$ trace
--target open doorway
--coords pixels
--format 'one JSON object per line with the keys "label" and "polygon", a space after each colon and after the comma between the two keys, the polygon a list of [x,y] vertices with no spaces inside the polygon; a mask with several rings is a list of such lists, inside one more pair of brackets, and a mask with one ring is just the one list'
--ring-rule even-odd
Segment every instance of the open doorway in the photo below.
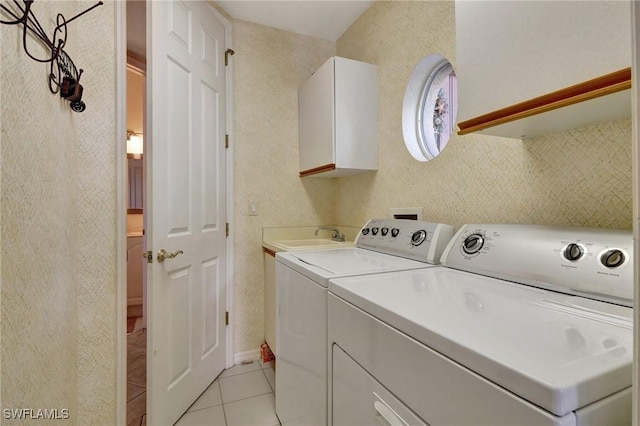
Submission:
{"label": "open doorway", "polygon": [[143,148],[148,142],[145,137],[146,92],[146,5],[144,0],[128,0],[126,4],[127,12],[127,70],[126,74],[127,88],[127,156],[125,172],[127,184],[127,343],[127,372],[126,421],[127,425],[139,425],[146,424],[147,380],[147,357],[146,308],[147,304],[146,281],[146,261],[143,257],[146,247],[145,227],[146,223],[145,213],[146,187],[145,177],[146,161]]}
{"label": "open doorway", "polygon": [[127,164],[126,173],[128,193],[127,202],[127,424],[142,425],[146,414],[146,348],[147,344],[146,327],[146,261],[143,257],[146,245],[144,232],[145,228],[144,201],[146,191],[144,175],[144,112],[145,98],[144,94],[145,76],[143,71],[129,64],[127,68]]}

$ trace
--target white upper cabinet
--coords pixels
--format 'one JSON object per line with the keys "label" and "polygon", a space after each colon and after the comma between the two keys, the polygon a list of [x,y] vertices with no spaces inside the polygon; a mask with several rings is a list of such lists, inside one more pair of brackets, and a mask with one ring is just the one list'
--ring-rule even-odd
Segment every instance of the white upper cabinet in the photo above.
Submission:
{"label": "white upper cabinet", "polygon": [[299,136],[300,176],[333,177],[343,176],[377,169],[378,144],[377,125],[377,67],[371,64],[339,57],[332,57],[319,68],[299,89]]}
{"label": "white upper cabinet", "polygon": [[631,105],[630,94],[631,33],[630,1],[458,1],[456,3],[456,32],[458,93],[459,97],[458,122],[461,134],[472,132],[519,138],[535,136],[630,116]]}

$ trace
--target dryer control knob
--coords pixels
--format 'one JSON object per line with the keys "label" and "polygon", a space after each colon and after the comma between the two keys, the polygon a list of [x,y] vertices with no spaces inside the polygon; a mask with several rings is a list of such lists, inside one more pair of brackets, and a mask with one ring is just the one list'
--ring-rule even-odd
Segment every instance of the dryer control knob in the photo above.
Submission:
{"label": "dryer control knob", "polygon": [[618,267],[622,265],[626,259],[625,253],[621,250],[617,249],[610,249],[605,252],[600,258],[601,262],[605,267],[612,268]]}
{"label": "dryer control knob", "polygon": [[426,238],[427,234],[425,230],[420,230],[413,233],[411,239],[411,244],[414,246],[418,246],[424,242]]}
{"label": "dryer control knob", "polygon": [[566,259],[570,261],[574,261],[579,260],[584,254],[584,252],[583,247],[576,243],[569,243],[564,250],[563,254]]}
{"label": "dryer control knob", "polygon": [[391,234],[393,238],[397,237],[400,231],[398,228],[392,228],[391,230]]}
{"label": "dryer control knob", "polygon": [[382,236],[386,236],[388,234],[389,230],[389,228],[383,227],[381,230],[381,232]]}
{"label": "dryer control knob", "polygon": [[369,234],[369,230],[370,232],[369,228],[363,228],[362,231],[361,231],[363,235],[365,235]]}
{"label": "dryer control knob", "polygon": [[463,242],[462,247],[463,251],[468,254],[475,254],[480,251],[484,244],[484,236],[478,233],[467,236]]}
{"label": "dryer control knob", "polygon": [[371,231],[373,235],[377,235],[378,233],[379,229],[380,228],[375,227],[371,228]]}

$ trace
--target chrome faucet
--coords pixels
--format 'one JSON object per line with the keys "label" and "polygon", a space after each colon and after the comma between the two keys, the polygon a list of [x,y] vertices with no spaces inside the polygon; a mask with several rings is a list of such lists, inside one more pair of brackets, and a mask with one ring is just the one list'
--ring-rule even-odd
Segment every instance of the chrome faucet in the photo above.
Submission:
{"label": "chrome faucet", "polygon": [[314,236],[317,236],[320,230],[324,230],[331,231],[332,233],[331,239],[334,241],[340,242],[344,242],[345,240],[345,235],[342,233],[336,228],[329,227],[323,226],[318,226],[314,233]]}

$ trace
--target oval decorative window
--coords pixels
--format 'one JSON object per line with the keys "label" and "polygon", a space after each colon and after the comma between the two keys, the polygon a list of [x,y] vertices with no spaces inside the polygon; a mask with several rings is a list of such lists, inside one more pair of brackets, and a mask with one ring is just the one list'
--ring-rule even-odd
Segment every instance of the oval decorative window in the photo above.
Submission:
{"label": "oval decorative window", "polygon": [[437,156],[445,147],[455,127],[457,110],[457,85],[456,76],[452,66],[446,58],[438,54],[431,54],[420,61],[413,71],[405,92],[402,117],[404,142],[411,155],[419,161],[427,161]]}

